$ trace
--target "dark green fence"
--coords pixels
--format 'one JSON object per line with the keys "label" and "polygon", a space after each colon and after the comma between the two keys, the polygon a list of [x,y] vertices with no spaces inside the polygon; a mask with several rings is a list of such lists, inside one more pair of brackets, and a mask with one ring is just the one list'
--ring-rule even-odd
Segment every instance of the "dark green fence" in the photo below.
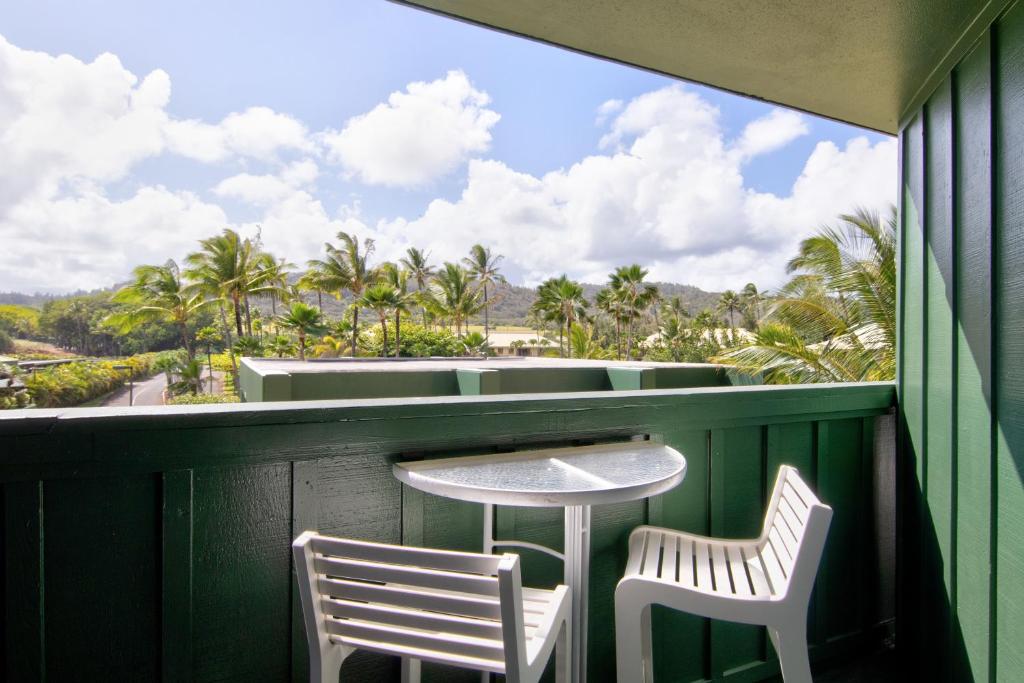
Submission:
{"label": "dark green fence", "polygon": [[[811,615],[813,655],[818,658],[867,647],[888,615],[883,593],[888,585],[878,549],[887,539],[892,517],[876,514],[877,480],[887,480],[875,441],[890,449],[892,437],[875,433],[894,400],[890,384],[805,387],[753,387],[607,393],[137,409],[9,412],[0,418],[0,466],[3,502],[3,658],[7,680],[116,680],[275,681],[304,679],[306,652],[290,565],[289,542],[302,529],[375,540],[468,549],[480,548],[481,508],[404,490],[390,474],[397,459],[649,435],[679,449],[688,458],[688,476],[679,488],[654,500],[595,508],[589,634],[590,680],[613,680],[612,593],[623,568],[627,534],[645,521],[718,536],[751,535],[758,529],[774,471],[780,463],[796,464],[836,511]],[[778,667],[760,629],[658,613],[656,650],[661,682],[702,679],[756,680],[773,676]],[[498,512],[498,532],[559,547],[562,521],[558,511],[503,509]],[[358,653],[345,666],[346,680],[385,680],[398,670],[388,658]],[[557,581],[561,571],[551,558],[527,553],[525,580],[539,585]]]}

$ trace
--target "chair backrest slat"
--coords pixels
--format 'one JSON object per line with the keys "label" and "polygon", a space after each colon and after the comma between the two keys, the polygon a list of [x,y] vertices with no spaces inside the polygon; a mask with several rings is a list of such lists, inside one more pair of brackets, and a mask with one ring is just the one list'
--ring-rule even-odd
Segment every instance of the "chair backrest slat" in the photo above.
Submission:
{"label": "chair backrest slat", "polygon": [[361,601],[462,615],[473,618],[498,620],[501,615],[500,603],[498,599],[479,596],[462,595],[439,591],[427,591],[420,588],[405,586],[385,585],[321,577],[318,582],[319,591],[324,596]]}
{"label": "chair backrest slat", "polygon": [[326,537],[306,531],[292,543],[309,634],[311,625],[319,635],[309,641],[323,652],[334,643],[433,661],[454,661],[506,674],[526,662],[525,638],[519,564],[517,555],[496,556],[425,549]]}
{"label": "chair backrest slat", "polygon": [[443,633],[435,633],[395,627],[386,624],[338,619],[328,619],[326,625],[328,633],[343,639],[352,638],[406,648],[415,648],[435,652],[441,652],[497,662],[501,662],[505,659],[503,642],[499,640],[488,640]]}
{"label": "chair backrest slat", "polygon": [[779,471],[764,522],[764,529],[758,550],[766,569],[766,573],[775,594],[784,594],[794,585],[799,585],[799,590],[809,596],[831,519],[832,509],[823,504],[800,477],[796,469],[788,466],[782,466]]}
{"label": "chair backrest slat", "polygon": [[325,598],[320,602],[325,615],[347,619],[353,619],[404,628],[411,628],[428,630],[483,639],[500,640],[502,631],[500,621],[471,618],[444,613],[354,601]]}
{"label": "chair backrest slat", "polygon": [[496,577],[473,574],[359,560],[353,560],[330,557],[319,557],[314,561],[317,573],[333,577],[385,583],[390,583],[492,596],[498,596],[498,583]]}
{"label": "chair backrest slat", "polygon": [[311,541],[314,553],[327,556],[384,563],[413,565],[423,568],[483,574],[492,576],[496,574],[501,557],[462,552],[403,546],[395,546],[378,543],[320,536],[314,536]]}

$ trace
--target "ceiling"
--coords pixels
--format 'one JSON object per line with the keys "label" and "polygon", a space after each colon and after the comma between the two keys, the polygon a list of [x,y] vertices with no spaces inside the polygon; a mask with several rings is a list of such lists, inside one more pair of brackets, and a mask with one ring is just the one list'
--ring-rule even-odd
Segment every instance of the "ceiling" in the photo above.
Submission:
{"label": "ceiling", "polygon": [[736,0],[394,0],[464,20],[598,56],[884,132],[896,133],[905,114],[916,109],[988,24],[1011,0],[775,0],[759,3]]}

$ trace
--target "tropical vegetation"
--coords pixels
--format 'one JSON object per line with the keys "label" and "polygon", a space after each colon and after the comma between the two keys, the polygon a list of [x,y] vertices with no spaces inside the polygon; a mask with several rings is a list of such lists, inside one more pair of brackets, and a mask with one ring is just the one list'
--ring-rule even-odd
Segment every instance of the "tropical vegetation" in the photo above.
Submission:
{"label": "tropical vegetation", "polygon": [[[236,384],[237,357],[432,356],[494,354],[492,309],[521,294],[501,272],[502,255],[481,244],[472,245],[465,259],[434,264],[427,252],[411,246],[396,262],[375,260],[375,242],[341,231],[303,271],[265,249],[259,239],[228,230],[202,240],[183,261],[135,267],[131,280],[114,291],[45,299],[39,306],[0,304],[0,352],[28,358],[27,344],[54,344],[65,355],[114,358],[134,364],[131,373],[167,371],[170,394],[203,396],[202,365],[227,374],[223,382],[229,395]],[[701,300],[649,281],[649,270],[636,263],[613,268],[603,286],[586,285],[563,274],[540,282],[520,323],[529,325],[531,338],[512,341],[511,351],[575,358],[724,363],[773,383],[891,380],[895,366],[896,210],[884,218],[860,209],[803,241],[788,267],[791,280],[773,292],[765,292],[752,283]],[[88,401],[122,382],[125,375],[108,360],[63,365],[16,377],[10,367],[0,381],[3,405],[66,406]],[[324,298],[342,305],[325,314]],[[176,349],[181,353],[159,358],[152,352]]]}

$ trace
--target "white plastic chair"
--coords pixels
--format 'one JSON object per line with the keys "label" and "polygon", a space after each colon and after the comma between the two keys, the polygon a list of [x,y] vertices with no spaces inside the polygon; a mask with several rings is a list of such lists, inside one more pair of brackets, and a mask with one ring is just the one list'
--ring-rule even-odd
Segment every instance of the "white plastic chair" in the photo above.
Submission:
{"label": "white plastic chair", "polygon": [[615,603],[617,671],[619,683],[653,682],[650,607],[654,603],[711,618],[766,626],[780,660],[783,678],[788,683],[807,683],[812,681],[807,651],[806,622],[809,599],[832,516],[831,508],[821,503],[792,467],[780,467],[760,537],[750,540],[720,540],[644,525],[631,532],[626,572],[616,588]]}
{"label": "white plastic chair", "polygon": [[569,681],[570,594],[564,585],[550,591],[522,587],[518,555],[510,554],[499,556],[416,548],[333,538],[306,531],[292,545],[310,653],[310,679],[312,683],[338,683],[341,664],[354,650],[363,649],[402,657],[402,681],[418,682],[421,660],[504,674],[509,682],[533,683],[539,679],[554,647],[556,651],[558,683]]}

